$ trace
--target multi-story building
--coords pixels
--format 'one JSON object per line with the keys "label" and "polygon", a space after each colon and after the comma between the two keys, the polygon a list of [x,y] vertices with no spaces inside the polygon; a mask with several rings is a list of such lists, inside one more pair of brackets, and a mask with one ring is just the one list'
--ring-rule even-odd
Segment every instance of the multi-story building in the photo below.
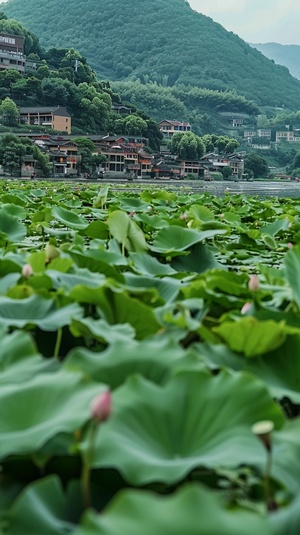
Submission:
{"label": "multi-story building", "polygon": [[20,116],[19,120],[21,124],[32,125],[46,126],[50,127],[54,130],[64,132],[71,133],[71,116],[65,107],[57,106],[55,107],[20,107]]}
{"label": "multi-story building", "polygon": [[284,131],[276,131],[276,142],[284,141],[291,142],[295,142],[295,135],[293,131],[286,130]]}
{"label": "multi-story building", "polygon": [[193,129],[191,129],[191,125],[187,122],[182,122],[174,120],[163,120],[158,123],[160,130],[166,138],[172,138],[175,133],[182,132],[189,132]]}
{"label": "multi-story building", "polygon": [[0,32],[0,71],[3,70],[11,69],[19,71],[21,73],[25,73],[25,67],[26,57],[24,54],[24,37]]}

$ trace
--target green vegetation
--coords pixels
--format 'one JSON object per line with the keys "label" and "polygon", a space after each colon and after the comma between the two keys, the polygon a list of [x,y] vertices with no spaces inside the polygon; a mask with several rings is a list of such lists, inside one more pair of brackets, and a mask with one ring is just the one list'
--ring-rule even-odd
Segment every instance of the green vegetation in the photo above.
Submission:
{"label": "green vegetation", "polygon": [[63,535],[121,535],[171,535],[175,533],[222,535],[295,535],[299,525],[300,388],[298,379],[300,364],[300,295],[298,277],[300,266],[299,199],[264,199],[229,195],[219,198],[206,194],[192,195],[185,189],[143,189],[140,194],[100,185],[4,181],[0,182],[0,365],[0,524],[6,535]]}
{"label": "green vegetation", "polygon": [[[180,85],[191,88],[192,86],[225,92],[236,92],[259,106],[282,106],[294,110],[298,108],[300,89],[300,83],[291,76],[286,68],[276,65],[237,36],[227,31],[210,19],[192,10],[186,0],[171,0],[167,2],[163,0],[124,0],[120,2],[111,2],[111,0],[65,0],[64,4],[57,0],[10,0],[1,8],[8,16],[17,18],[39,37],[43,46],[61,48],[72,47],[85,54],[100,79],[141,81],[143,83],[153,83],[167,87],[171,87]],[[47,12],[47,21],[45,21],[45,8]]]}
{"label": "green vegetation", "polygon": [[31,156],[36,163],[39,170],[42,174],[42,176],[48,177],[50,173],[49,159],[30,139],[25,137],[21,138],[12,134],[5,134],[0,136],[0,165],[2,165],[5,172],[9,172],[12,176],[13,174],[20,175],[22,165],[23,165],[25,157]]}
{"label": "green vegetation", "polygon": [[[17,127],[19,111],[17,106],[62,106],[67,107],[72,116],[73,131],[80,133],[111,132],[118,134],[141,135],[149,138],[150,147],[158,150],[162,136],[155,121],[144,112],[139,112],[135,105],[129,108],[127,115],[122,116],[113,110],[113,103],[120,103],[120,96],[112,91],[108,82],[99,82],[94,71],[87,63],[86,58],[73,49],[53,49],[41,51],[38,39],[29,32],[20,24],[13,20],[0,19],[0,29],[3,24],[6,32],[10,31],[25,36],[25,48],[27,41],[34,44],[34,59],[40,62],[37,71],[27,71],[25,75],[13,70],[5,70],[0,72],[0,113],[2,124],[9,127]],[[75,61],[77,66],[75,70]]]}

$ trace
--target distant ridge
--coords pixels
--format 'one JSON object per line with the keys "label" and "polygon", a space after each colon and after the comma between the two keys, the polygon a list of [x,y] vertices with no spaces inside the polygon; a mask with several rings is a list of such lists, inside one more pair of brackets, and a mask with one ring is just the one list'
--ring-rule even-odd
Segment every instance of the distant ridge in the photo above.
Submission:
{"label": "distant ridge", "polygon": [[300,79],[300,45],[284,45],[277,43],[269,42],[271,43],[263,43],[249,44],[258,50],[262,53],[268,58],[275,61],[276,64],[283,65],[287,67],[292,75],[298,79]]}
{"label": "distant ridge", "polygon": [[54,47],[75,47],[86,57],[101,79],[118,80],[139,80],[143,83],[152,82],[165,86],[170,86],[182,84],[224,91],[235,91],[261,106],[284,107],[293,110],[298,109],[300,96],[300,82],[292,77],[286,68],[276,65],[233,33],[229,32],[210,18],[194,11],[186,0],[119,0],[115,2],[108,0],[25,0],[11,0],[1,6],[1,10],[20,21],[40,38],[41,44],[47,48]]}

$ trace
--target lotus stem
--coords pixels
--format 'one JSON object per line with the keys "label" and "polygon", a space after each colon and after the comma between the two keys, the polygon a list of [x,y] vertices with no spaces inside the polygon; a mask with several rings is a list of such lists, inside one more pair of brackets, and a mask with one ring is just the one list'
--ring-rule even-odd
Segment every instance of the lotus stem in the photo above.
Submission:
{"label": "lotus stem", "polygon": [[91,421],[91,429],[88,441],[87,449],[82,459],[83,465],[82,464],[81,483],[82,495],[84,506],[85,508],[89,508],[91,505],[90,476],[91,478],[91,466],[94,450],[95,444],[96,434],[98,427],[97,421]]}
{"label": "lotus stem", "polygon": [[273,505],[272,495],[271,482],[272,460],[272,448],[270,447],[271,448],[267,450],[267,455],[265,471],[264,482],[264,488],[265,502],[267,511],[269,511],[273,510],[272,503]]}
{"label": "lotus stem", "polygon": [[57,332],[57,336],[56,341],[54,352],[54,358],[59,358],[59,355],[62,338],[62,328],[59,328]]}

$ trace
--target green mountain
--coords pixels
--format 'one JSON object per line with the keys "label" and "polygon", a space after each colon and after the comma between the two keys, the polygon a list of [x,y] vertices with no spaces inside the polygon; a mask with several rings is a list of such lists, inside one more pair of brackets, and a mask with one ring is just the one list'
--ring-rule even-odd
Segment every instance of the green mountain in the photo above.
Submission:
{"label": "green mountain", "polygon": [[293,110],[298,109],[300,93],[300,82],[293,78],[285,67],[276,65],[233,33],[229,32],[209,18],[192,10],[187,0],[119,0],[115,2],[108,0],[28,0],[9,0],[1,7],[7,16],[15,18],[25,24],[27,28],[37,34],[43,47],[74,47],[85,56],[100,78],[115,81],[127,80],[156,83],[168,87],[180,84],[200,87],[212,90],[233,91],[253,101],[259,106],[284,107]]}
{"label": "green mountain", "polygon": [[251,44],[251,46],[255,48],[263,54],[268,58],[272,60],[277,64],[287,67],[292,75],[300,80],[300,45],[284,45],[277,43],[270,42],[272,43],[263,43]]}

